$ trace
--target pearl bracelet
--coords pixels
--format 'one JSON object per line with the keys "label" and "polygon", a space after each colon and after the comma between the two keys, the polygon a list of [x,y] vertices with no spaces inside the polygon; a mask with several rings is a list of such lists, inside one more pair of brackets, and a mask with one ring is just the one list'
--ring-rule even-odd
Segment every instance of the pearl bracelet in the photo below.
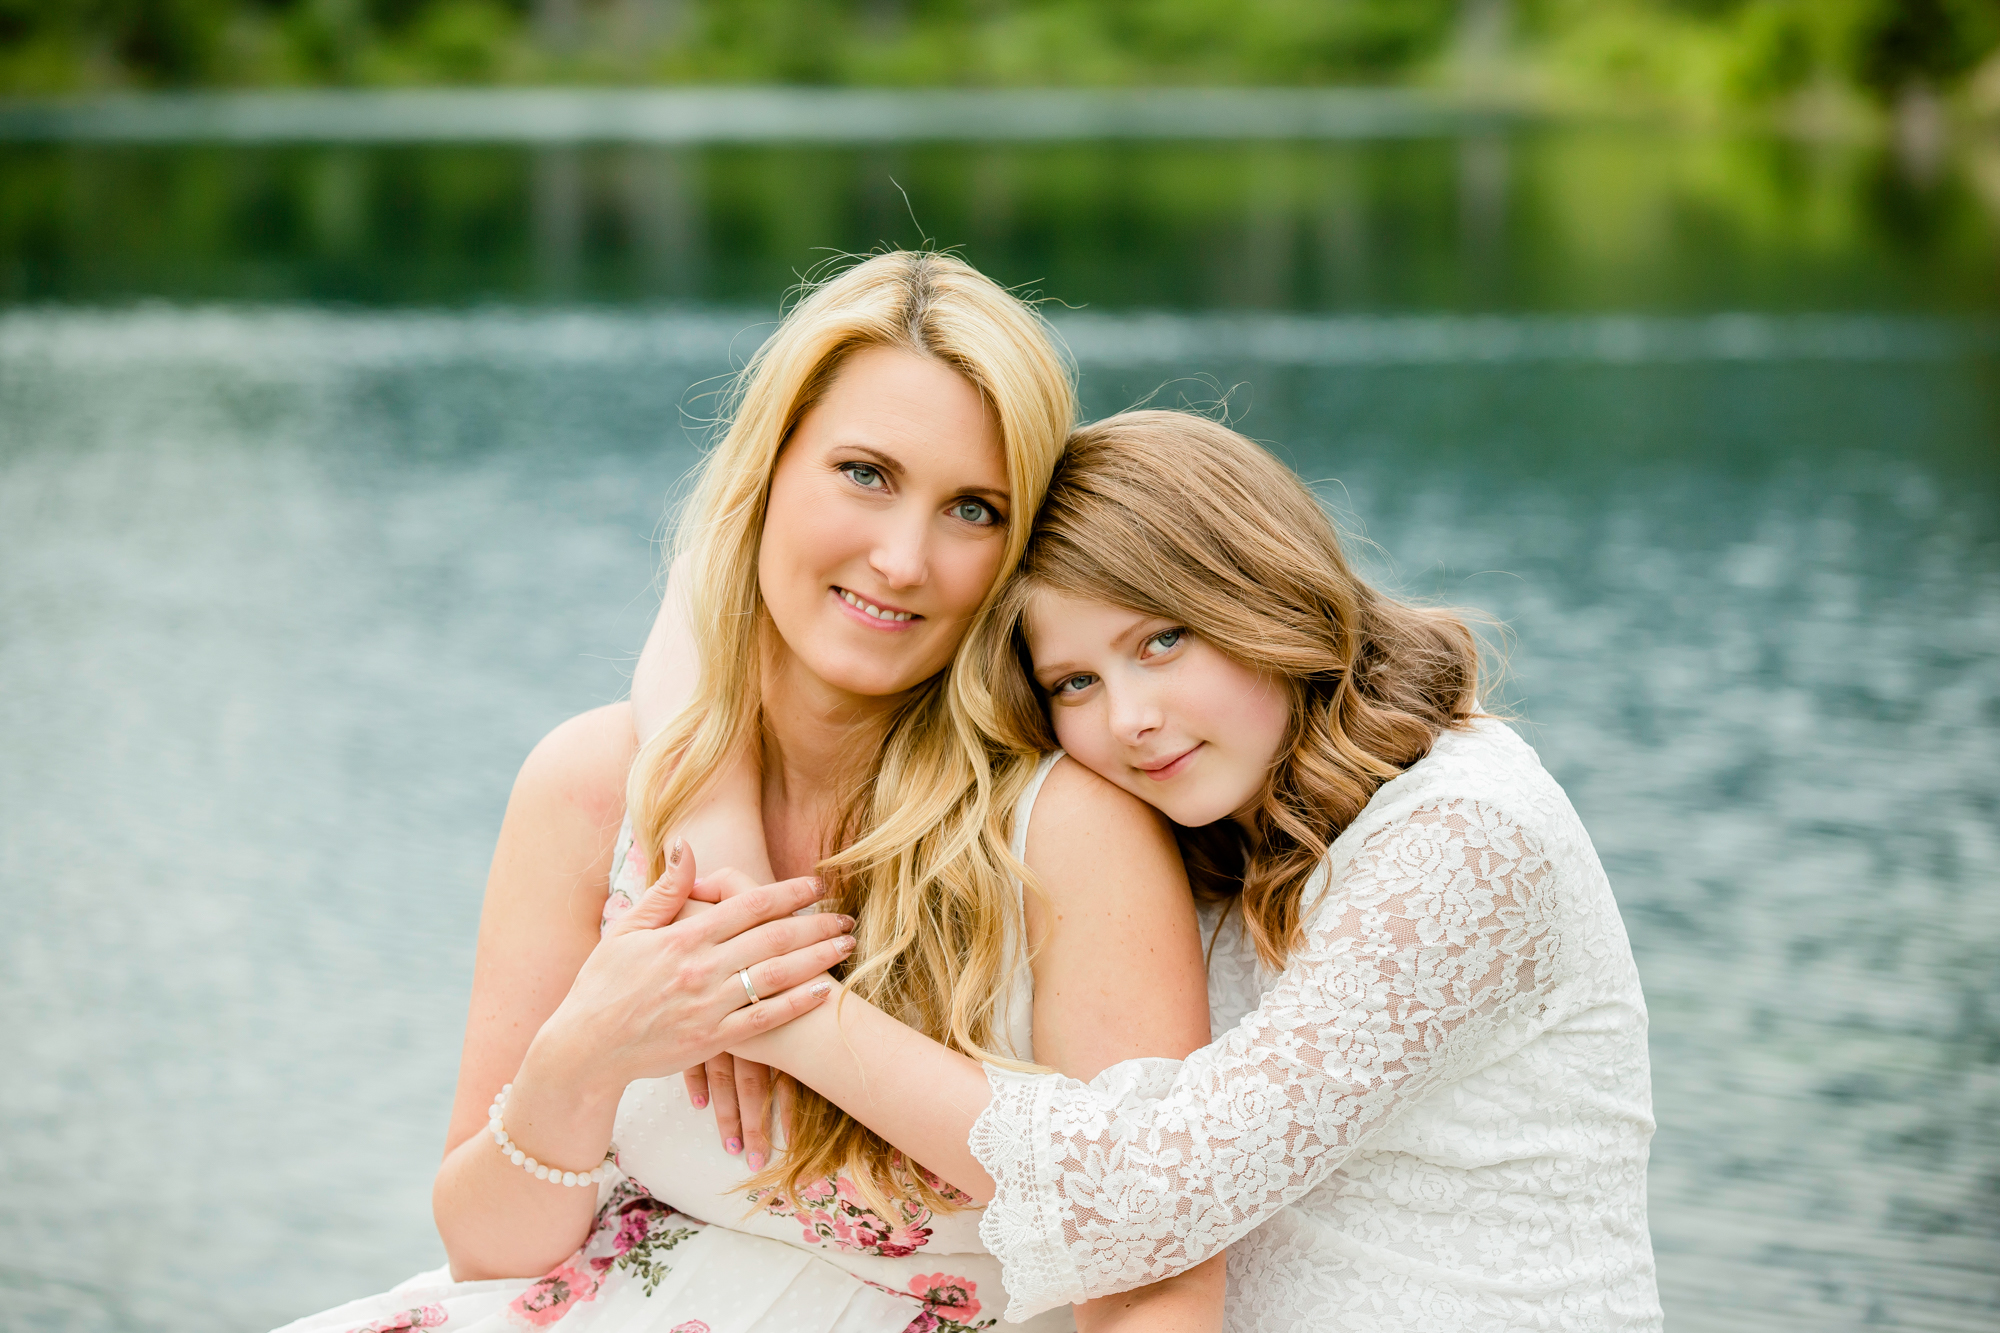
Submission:
{"label": "pearl bracelet", "polygon": [[582,1172],[569,1172],[541,1163],[524,1153],[508,1136],[502,1122],[504,1107],[512,1086],[510,1082],[500,1090],[490,1106],[488,1127],[503,1156],[539,1179],[569,1187],[586,1185],[593,1186],[610,1179],[616,1169],[614,1160],[617,1150],[615,1144],[610,1147],[603,1162],[593,1170]]}

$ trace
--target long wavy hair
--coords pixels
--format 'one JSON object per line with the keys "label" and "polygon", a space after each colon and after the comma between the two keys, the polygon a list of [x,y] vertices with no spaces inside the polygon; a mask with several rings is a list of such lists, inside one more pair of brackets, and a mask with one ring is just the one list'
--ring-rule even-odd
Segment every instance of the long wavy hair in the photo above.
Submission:
{"label": "long wavy hair", "polygon": [[1234,819],[1178,832],[1196,893],[1238,907],[1261,959],[1276,968],[1302,943],[1306,885],[1334,838],[1353,821],[1381,785],[1426,755],[1444,729],[1465,727],[1477,713],[1479,646],[1462,613],[1411,606],[1376,591],[1351,569],[1332,521],[1297,476],[1258,445],[1212,420],[1185,412],[1146,409],[1106,419],[1074,432],[1042,506],[1028,550],[974,644],[997,698],[995,746],[1022,753],[1043,752],[1057,744],[1033,671],[1023,623],[1029,600],[1038,589],[1173,620],[1237,661],[1279,677],[1291,696],[1291,722],[1254,809],[1248,834]]}
{"label": "long wavy hair", "polygon": [[[847,987],[904,1022],[975,1058],[1010,1064],[994,1040],[1008,932],[1018,914],[1014,877],[1027,875],[1008,847],[1010,811],[1032,772],[1032,756],[993,750],[986,740],[995,707],[979,674],[966,670],[968,645],[1016,564],[1075,413],[1070,370],[1036,311],[960,260],[932,252],[890,252],[860,262],[806,292],[737,378],[720,434],[679,517],[676,558],[687,562],[700,666],[698,687],[686,708],[641,748],[628,783],[636,841],[650,852],[657,877],[666,835],[689,811],[716,770],[746,746],[757,752],[763,732],[761,651],[771,628],[757,576],[772,468],[797,424],[830,387],[847,357],[865,347],[893,347],[948,364],[980,391],[998,422],[1012,500],[1000,572],[948,668],[913,689],[894,711],[871,767],[853,787],[817,869],[828,888],[825,906],[856,917],[857,950],[842,970]],[[889,1145],[807,1087],[791,1083],[785,1148],[753,1184],[794,1200],[805,1186],[844,1170],[879,1208],[898,1194],[939,1210],[962,1205],[902,1161]]]}

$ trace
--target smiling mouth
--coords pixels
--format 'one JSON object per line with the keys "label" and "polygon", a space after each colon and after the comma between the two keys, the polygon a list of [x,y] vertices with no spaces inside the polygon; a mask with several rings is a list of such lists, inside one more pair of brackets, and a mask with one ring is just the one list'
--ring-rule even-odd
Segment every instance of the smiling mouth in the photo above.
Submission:
{"label": "smiling mouth", "polygon": [[838,594],[843,603],[860,615],[886,627],[911,624],[924,618],[920,615],[906,610],[878,605],[844,588],[836,586],[832,589]]}
{"label": "smiling mouth", "polygon": [[1206,743],[1198,743],[1177,755],[1156,765],[1140,767],[1140,771],[1157,781],[1167,780],[1183,772],[1190,758]]}

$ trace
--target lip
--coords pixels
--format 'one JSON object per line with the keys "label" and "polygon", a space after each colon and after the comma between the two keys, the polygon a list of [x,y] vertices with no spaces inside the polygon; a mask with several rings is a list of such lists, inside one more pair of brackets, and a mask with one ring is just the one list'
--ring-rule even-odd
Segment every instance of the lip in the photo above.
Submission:
{"label": "lip", "polygon": [[1190,764],[1192,758],[1206,743],[1198,742],[1178,755],[1156,766],[1150,767],[1140,767],[1139,770],[1155,781],[1167,781],[1185,771]]}
{"label": "lip", "polygon": [[[923,622],[924,617],[905,608],[877,601],[834,584],[828,590],[839,609],[854,621],[875,631],[891,633],[909,631]],[[887,621],[876,618],[848,602],[842,593],[849,593],[886,611],[908,613],[911,618],[904,621]]]}

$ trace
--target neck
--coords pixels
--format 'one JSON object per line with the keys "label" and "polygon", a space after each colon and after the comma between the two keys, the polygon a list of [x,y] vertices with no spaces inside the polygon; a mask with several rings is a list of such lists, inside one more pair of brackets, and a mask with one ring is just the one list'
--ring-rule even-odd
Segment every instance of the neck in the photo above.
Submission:
{"label": "neck", "polygon": [[773,816],[799,836],[810,830],[816,844],[855,780],[866,773],[894,711],[908,695],[864,696],[837,689],[806,670],[782,645],[772,644],[765,651],[762,689],[764,802],[768,824]]}

